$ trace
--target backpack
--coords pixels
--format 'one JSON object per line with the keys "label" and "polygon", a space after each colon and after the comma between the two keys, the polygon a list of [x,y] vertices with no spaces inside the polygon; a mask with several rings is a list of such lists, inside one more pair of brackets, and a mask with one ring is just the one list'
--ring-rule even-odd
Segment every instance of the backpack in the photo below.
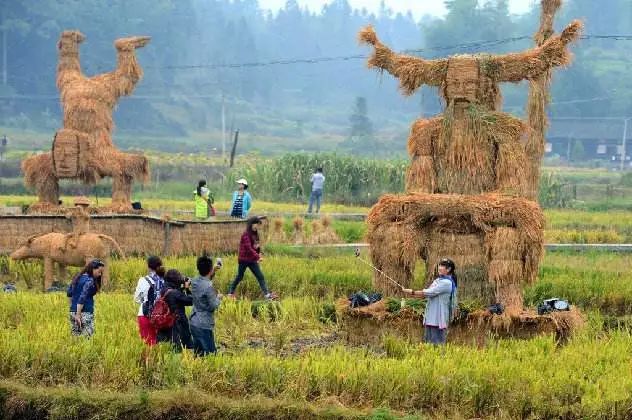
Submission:
{"label": "backpack", "polygon": [[166,297],[171,290],[167,290],[156,302],[152,309],[150,317],[150,321],[153,327],[157,330],[162,330],[171,328],[175,324],[176,318],[175,314],[170,310],[169,306],[166,301]]}
{"label": "backpack", "polygon": [[147,293],[147,297],[142,304],[142,312],[144,317],[150,318],[154,305],[156,301],[156,292],[154,284],[149,280],[148,276],[144,278],[149,284],[149,288]]}

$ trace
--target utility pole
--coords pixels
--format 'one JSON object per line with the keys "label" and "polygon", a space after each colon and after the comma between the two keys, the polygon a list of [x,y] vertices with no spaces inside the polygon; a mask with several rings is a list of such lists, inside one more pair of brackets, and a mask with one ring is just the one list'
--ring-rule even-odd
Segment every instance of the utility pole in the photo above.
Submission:
{"label": "utility pole", "polygon": [[2,79],[3,85],[6,86],[7,84],[7,33],[6,14],[5,5],[2,11],[2,42],[3,58]]}
{"label": "utility pole", "polygon": [[620,170],[623,171],[625,166],[626,151],[627,133],[628,121],[632,118],[628,117],[623,119],[624,122],[623,135],[621,146],[620,166]]}
{"label": "utility pole", "polygon": [[226,134],[225,107],[225,97],[223,93],[222,94],[221,114],[222,134],[222,160],[226,161],[225,160],[226,146]]}

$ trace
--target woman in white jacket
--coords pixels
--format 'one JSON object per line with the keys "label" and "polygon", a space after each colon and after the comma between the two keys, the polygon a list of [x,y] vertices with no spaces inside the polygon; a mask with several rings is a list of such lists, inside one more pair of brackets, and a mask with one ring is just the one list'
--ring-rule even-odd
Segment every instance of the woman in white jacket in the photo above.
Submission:
{"label": "woman in white jacket", "polygon": [[138,323],[140,336],[147,345],[153,345],[157,343],[157,332],[150,322],[150,317],[154,304],[158,299],[164,284],[163,278],[165,274],[165,270],[163,266],[160,257],[155,256],[151,256],[147,259],[148,275],[139,278],[134,295],[135,302],[139,304],[138,315]]}
{"label": "woman in white jacket", "polygon": [[457,280],[454,262],[447,258],[441,260],[438,266],[438,276],[427,289],[415,291],[411,289],[403,289],[403,293],[416,297],[428,298],[425,310],[424,317],[424,341],[436,345],[441,345],[446,344],[448,328],[457,307]]}

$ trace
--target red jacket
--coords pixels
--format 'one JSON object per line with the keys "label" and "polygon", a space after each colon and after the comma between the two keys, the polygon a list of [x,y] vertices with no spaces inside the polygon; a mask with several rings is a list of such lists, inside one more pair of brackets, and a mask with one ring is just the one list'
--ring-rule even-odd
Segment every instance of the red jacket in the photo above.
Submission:
{"label": "red jacket", "polygon": [[258,243],[258,236],[252,235],[246,231],[242,234],[240,242],[238,258],[238,262],[250,263],[253,262],[258,262],[260,258],[260,249]]}

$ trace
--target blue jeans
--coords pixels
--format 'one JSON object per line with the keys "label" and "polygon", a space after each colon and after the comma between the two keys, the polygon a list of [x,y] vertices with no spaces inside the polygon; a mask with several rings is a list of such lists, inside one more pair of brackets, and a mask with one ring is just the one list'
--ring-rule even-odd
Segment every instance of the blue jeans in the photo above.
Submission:
{"label": "blue jeans", "polygon": [[246,269],[249,268],[256,278],[263,293],[266,295],[270,292],[269,291],[265,282],[265,279],[263,274],[258,263],[256,262],[238,262],[238,271],[236,276],[229,288],[228,294],[233,294],[238,284],[242,281],[245,274]]}
{"label": "blue jeans", "polygon": [[205,329],[192,326],[190,328],[192,336],[193,342],[193,351],[196,356],[205,356],[209,354],[216,353],[217,350],[215,345],[213,329]]}
{"label": "blue jeans", "polygon": [[316,213],[319,213],[321,204],[322,193],[322,189],[315,189],[317,190],[312,190],[309,201],[308,213],[312,213],[312,210],[314,202],[316,202]]}

